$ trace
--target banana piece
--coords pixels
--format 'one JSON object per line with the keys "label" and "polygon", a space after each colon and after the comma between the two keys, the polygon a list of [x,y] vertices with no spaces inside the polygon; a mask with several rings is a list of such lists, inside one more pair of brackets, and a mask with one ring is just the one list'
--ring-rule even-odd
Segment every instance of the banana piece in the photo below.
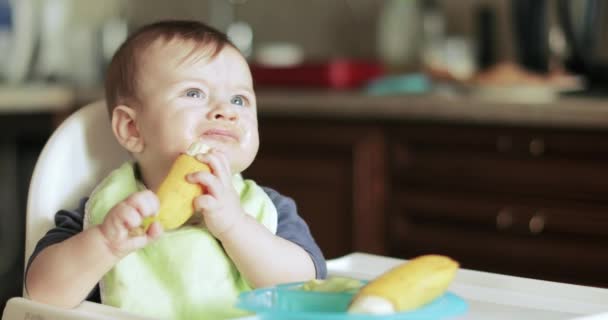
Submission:
{"label": "banana piece", "polygon": [[205,164],[198,161],[195,157],[198,154],[203,154],[208,152],[210,148],[206,145],[200,142],[195,142],[189,148],[185,154],[181,154],[174,162],[167,176],[161,183],[156,193],[160,202],[160,207],[157,215],[144,219],[142,224],[143,230],[147,230],[150,224],[155,221],[160,221],[166,231],[177,228],[184,224],[194,213],[192,202],[194,198],[202,194],[203,190],[199,185],[190,183],[185,180],[185,176],[190,173],[198,171],[210,171],[209,167]]}
{"label": "banana piece", "polygon": [[301,289],[304,291],[329,292],[345,292],[354,293],[358,291],[363,285],[362,281],[357,279],[346,277],[335,276],[331,276],[324,280],[318,279],[314,279],[307,282],[302,285]]}
{"label": "banana piece", "polygon": [[348,313],[385,314],[414,310],[434,300],[443,294],[453,280],[459,267],[459,263],[446,256],[438,255],[422,255],[389,270],[367,284],[355,295],[348,309]]}

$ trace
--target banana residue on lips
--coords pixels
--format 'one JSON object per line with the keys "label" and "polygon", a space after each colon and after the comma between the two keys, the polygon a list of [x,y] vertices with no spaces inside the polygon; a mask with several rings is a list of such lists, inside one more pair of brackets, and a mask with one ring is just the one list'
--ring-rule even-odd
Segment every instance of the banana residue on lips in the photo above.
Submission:
{"label": "banana residue on lips", "polygon": [[240,141],[240,135],[232,129],[224,128],[212,128],[207,130],[203,133],[203,137],[206,137],[212,139],[218,139],[227,140]]}

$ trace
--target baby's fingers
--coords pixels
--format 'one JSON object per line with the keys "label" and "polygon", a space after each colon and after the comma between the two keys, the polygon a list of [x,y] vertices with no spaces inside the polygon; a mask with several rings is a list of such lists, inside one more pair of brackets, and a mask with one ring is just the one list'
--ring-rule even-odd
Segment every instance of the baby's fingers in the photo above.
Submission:
{"label": "baby's fingers", "polygon": [[150,240],[146,235],[141,235],[137,236],[134,236],[130,237],[125,241],[123,245],[123,249],[127,252],[132,252],[143,247],[147,245]]}
{"label": "baby's fingers", "polygon": [[155,214],[158,209],[158,201],[155,195],[149,191],[144,191],[133,194],[123,201],[115,214],[121,225],[129,230],[132,230],[139,227],[142,223],[144,218]]}
{"label": "baby's fingers", "polygon": [[216,209],[217,203],[217,201],[213,196],[209,195],[203,195],[196,197],[194,200],[194,207],[197,212],[207,212],[212,211]]}
{"label": "baby's fingers", "polygon": [[117,213],[118,223],[121,223],[126,229],[131,230],[140,226],[143,220],[139,210],[130,206],[125,209],[126,210],[121,210]]}
{"label": "baby's fingers", "polygon": [[146,233],[147,233],[148,238],[151,240],[157,239],[163,232],[163,228],[160,222],[153,222],[149,227]]}
{"label": "baby's fingers", "polygon": [[107,239],[114,240],[122,239],[127,237],[144,234],[141,232],[135,232],[141,224],[144,217],[150,216],[156,214],[159,205],[157,197],[150,191],[141,191],[133,194],[126,199],[115,206],[108,214],[102,226],[102,230]]}
{"label": "baby's fingers", "polygon": [[[162,235],[163,231],[162,225],[158,222],[153,222],[149,227],[145,233],[144,233],[142,228],[133,229],[128,240],[127,240],[125,245],[129,251],[133,251],[146,246],[150,242],[158,238]],[[133,232],[137,230],[139,232]]]}
{"label": "baby's fingers", "polygon": [[186,178],[189,182],[193,183],[197,183],[204,186],[205,193],[210,194],[214,196],[217,196],[223,188],[221,181],[211,173],[202,171],[189,174]]}
{"label": "baby's fingers", "polygon": [[213,150],[206,154],[201,154],[197,155],[197,159],[202,162],[207,164],[211,169],[212,173],[220,179],[225,185],[231,184],[231,178],[232,176],[229,163],[227,158],[224,153],[217,150]]}
{"label": "baby's fingers", "polygon": [[135,193],[128,197],[124,202],[127,205],[133,208],[142,218],[145,217],[154,215],[158,212],[159,208],[159,201],[157,197],[153,192],[149,190],[139,192]]}

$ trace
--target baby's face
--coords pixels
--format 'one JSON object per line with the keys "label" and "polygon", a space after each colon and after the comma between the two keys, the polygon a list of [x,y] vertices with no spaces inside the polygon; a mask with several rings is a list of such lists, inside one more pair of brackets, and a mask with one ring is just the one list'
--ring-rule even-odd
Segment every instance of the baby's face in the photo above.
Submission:
{"label": "baby's face", "polygon": [[184,153],[192,142],[201,141],[214,149],[224,152],[229,160],[232,172],[239,173],[246,169],[252,162],[257,152],[259,144],[256,101],[251,74],[247,63],[236,49],[226,46],[215,58],[201,57],[195,53],[188,56],[194,47],[192,43],[179,40],[173,40],[169,42],[159,41],[151,45],[142,58],[138,82],[138,96],[142,106],[138,111],[136,122],[144,142],[144,150],[137,156],[140,164],[151,169],[167,171],[173,161],[180,153]]}

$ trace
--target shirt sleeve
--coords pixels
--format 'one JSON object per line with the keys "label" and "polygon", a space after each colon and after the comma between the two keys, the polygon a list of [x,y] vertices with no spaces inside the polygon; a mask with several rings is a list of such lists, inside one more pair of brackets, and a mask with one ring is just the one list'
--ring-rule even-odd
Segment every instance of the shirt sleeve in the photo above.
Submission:
{"label": "shirt sleeve", "polygon": [[321,251],[310,232],[308,225],[298,214],[296,205],[293,199],[282,195],[278,192],[268,187],[262,187],[274,204],[277,210],[278,218],[277,235],[298,245],[304,249],[310,256],[315,266],[317,279],[324,279],[327,275],[327,268],[325,259]]}
{"label": "shirt sleeve", "polygon": [[[89,199],[84,197],[81,201],[77,209],[73,210],[61,210],[55,214],[55,227],[48,231],[38,242],[32,254],[29,258],[27,265],[26,271],[26,275],[32,262],[41,251],[50,246],[61,242],[79,233],[83,230],[83,224],[85,203]],[[98,285],[89,294],[86,299],[86,300],[94,302],[101,302]]]}

